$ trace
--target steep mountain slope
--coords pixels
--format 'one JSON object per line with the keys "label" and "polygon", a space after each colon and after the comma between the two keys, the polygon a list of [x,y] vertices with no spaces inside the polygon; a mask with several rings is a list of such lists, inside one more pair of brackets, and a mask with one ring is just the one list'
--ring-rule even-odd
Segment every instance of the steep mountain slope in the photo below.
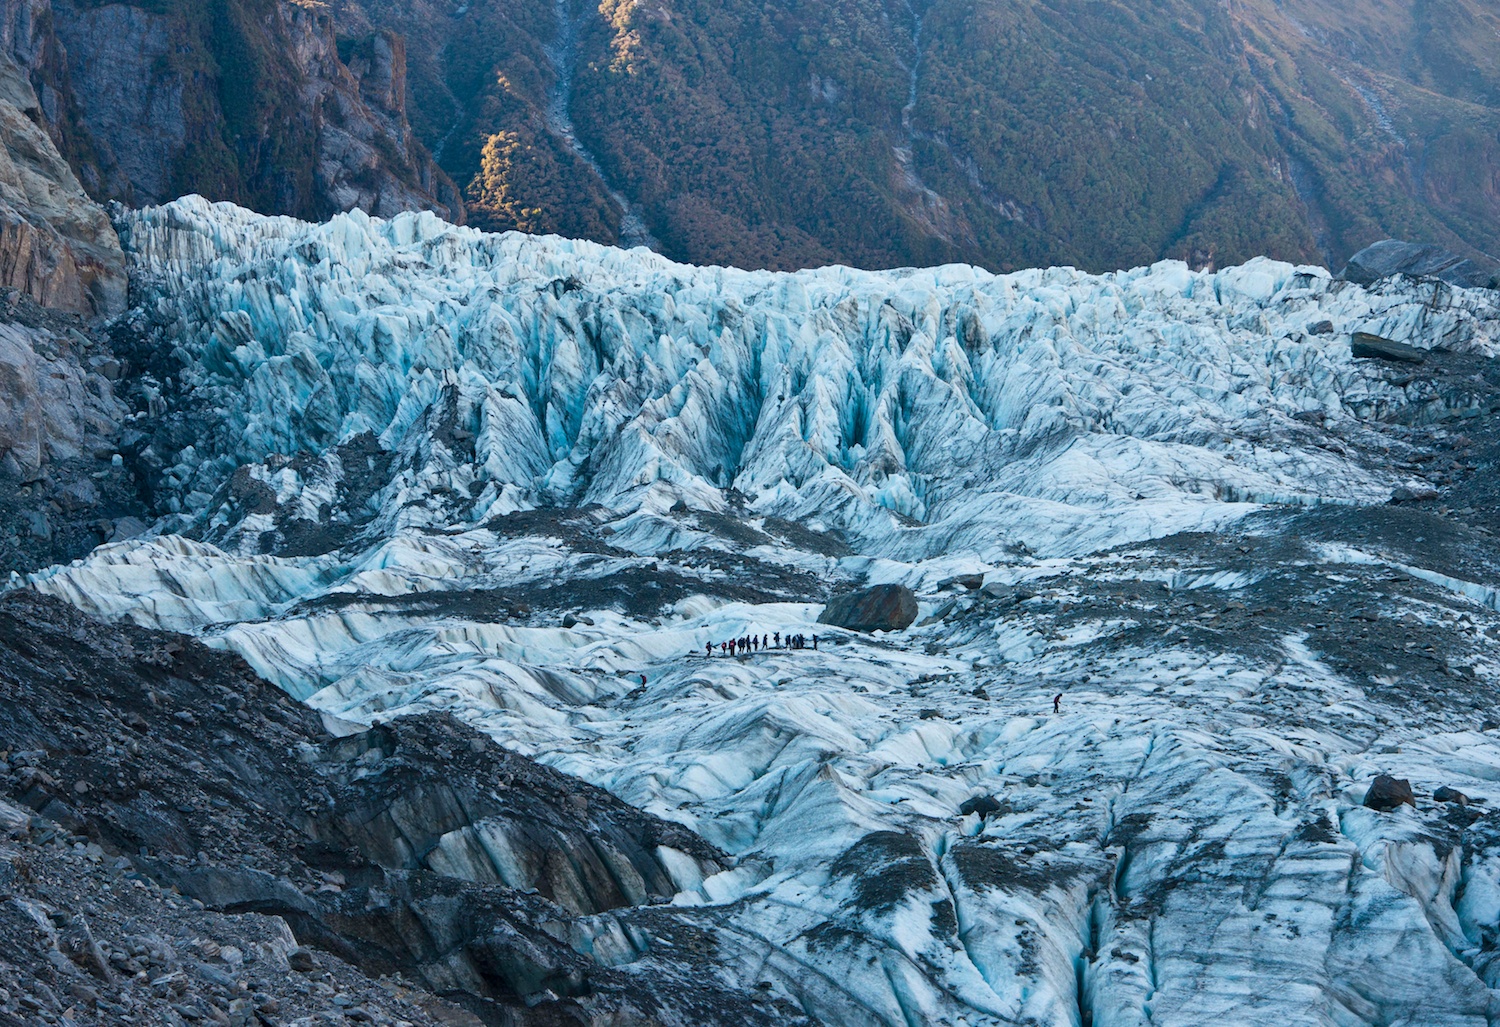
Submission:
{"label": "steep mountain slope", "polygon": [[874,268],[964,260],[994,269],[1063,262],[1098,271],[1171,257],[1216,267],[1261,255],[1336,264],[1380,237],[1420,238],[1468,251],[1500,250],[1500,188],[1495,177],[1500,115],[1493,70],[1500,65],[1500,25],[1489,6],[1470,0],[1385,0],[1355,7],[1326,1],[1132,4],[1038,0],[1018,4],[984,0],[834,0],[812,4],[674,1],[626,3],[342,0],[343,16],[406,33],[424,71],[411,83],[421,131],[494,228],[519,227],[616,241],[621,218],[636,214],[669,257],[749,267],[795,268],[836,261]]}
{"label": "steep mountain slope", "polygon": [[127,292],[125,261],[117,235],[104,210],[89,198],[43,127],[43,104],[20,67],[0,49],[0,573],[76,558],[116,534],[118,521],[146,512],[139,504],[132,476],[113,461],[129,408],[114,391],[123,368],[91,321],[123,311]]}
{"label": "steep mountain slope", "polygon": [[[1358,287],[1319,270],[1262,260],[1208,274],[1174,263],[1095,277],[1065,268],[997,276],[969,267],[875,273],[833,267],[791,275],[693,267],[582,242],[482,234],[418,214],[381,222],[356,212],[316,226],[190,199],[121,218],[140,300],[113,340],[157,397],[125,456],[166,514],[146,536],[102,546],[84,560],[12,580],[111,620],[193,633],[349,729],[437,711],[700,837],[724,854],[694,868],[658,852],[677,890],[667,905],[576,916],[546,932],[594,967],[653,981],[665,965],[739,1004],[755,996],[829,1025],[932,1025],[1485,1024],[1500,1014],[1500,833],[1492,806],[1500,749],[1496,733],[1500,466],[1500,300],[1494,292],[1397,277]],[[899,583],[914,590],[918,621],[899,631],[860,633],[818,623],[826,599],[863,582]],[[439,878],[505,872],[506,850],[455,841],[427,862]],[[546,1010],[559,994],[545,980],[517,975],[505,1002]],[[1413,805],[1366,806],[1379,773],[1410,779]],[[706,650],[755,635],[763,645]]]}
{"label": "steep mountain slope", "polygon": [[470,222],[490,231],[518,230],[613,242],[621,238],[622,222],[630,216],[630,202],[612,196],[597,167],[576,143],[567,114],[573,62],[573,12],[551,0],[455,5],[447,0],[339,0],[336,6],[341,32],[362,35],[385,28],[408,40],[413,125],[453,179],[465,188]]}
{"label": "steep mountain slope", "polygon": [[101,3],[94,0],[6,0],[0,7],[0,37],[41,98],[40,119],[93,198],[141,206],[193,192],[248,204],[265,211],[320,217],[356,206],[387,215],[408,209],[430,209],[462,221],[462,202],[451,182],[435,165],[406,122],[402,40],[379,33],[343,44],[350,62],[342,61],[327,8],[309,0],[215,0],[205,3],[158,0],[135,3]]}

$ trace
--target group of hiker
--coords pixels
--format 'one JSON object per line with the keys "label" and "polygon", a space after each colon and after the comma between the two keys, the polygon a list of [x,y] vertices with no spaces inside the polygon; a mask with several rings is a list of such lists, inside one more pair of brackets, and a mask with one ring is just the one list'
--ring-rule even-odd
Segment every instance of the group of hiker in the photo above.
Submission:
{"label": "group of hiker", "polygon": [[[788,634],[784,639],[780,631],[767,634],[752,634],[718,643],[717,647],[721,655],[733,656],[749,654],[764,649],[778,648],[785,649],[802,649],[811,648],[817,651],[819,640],[818,635]],[[715,643],[710,641],[705,643],[705,655],[710,658],[714,655]]]}

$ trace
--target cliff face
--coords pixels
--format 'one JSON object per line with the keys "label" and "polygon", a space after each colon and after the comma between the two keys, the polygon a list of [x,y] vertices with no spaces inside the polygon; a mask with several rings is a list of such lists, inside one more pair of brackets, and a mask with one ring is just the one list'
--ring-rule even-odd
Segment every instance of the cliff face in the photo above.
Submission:
{"label": "cliff face", "polygon": [[[113,313],[123,308],[125,297],[124,262],[116,235],[104,212],[90,200],[43,126],[47,121],[42,101],[21,68],[0,50],[0,287],[18,290],[41,305],[89,316]],[[32,49],[29,29],[37,23],[27,3],[12,5],[0,31],[0,42],[9,43],[3,50]]]}
{"label": "cliff face", "polygon": [[341,59],[331,19],[322,5],[291,0],[164,0],[152,3],[95,3],[90,0],[4,0],[4,43],[40,97],[41,122],[93,197],[138,206],[193,192],[241,203],[263,211],[317,218],[355,207],[386,215],[409,209],[429,209],[450,220],[464,219],[459,191],[433,161],[406,123],[404,49],[399,40],[380,35],[350,47],[353,69]]}

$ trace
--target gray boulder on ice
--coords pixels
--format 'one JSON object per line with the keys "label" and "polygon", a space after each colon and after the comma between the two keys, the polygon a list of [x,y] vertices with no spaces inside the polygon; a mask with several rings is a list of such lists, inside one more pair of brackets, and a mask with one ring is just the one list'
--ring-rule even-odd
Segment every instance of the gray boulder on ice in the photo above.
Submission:
{"label": "gray boulder on ice", "polygon": [[981,795],[965,800],[959,807],[959,815],[966,816],[976,814],[983,818],[996,813],[1007,811],[1008,807],[1007,803],[993,795]]}
{"label": "gray boulder on ice", "polygon": [[1355,332],[1351,337],[1351,353],[1355,358],[1375,359],[1414,364],[1425,363],[1425,358],[1421,350],[1411,346],[1367,332]]}
{"label": "gray boulder on ice", "polygon": [[916,597],[910,588],[897,584],[884,584],[839,596],[830,601],[819,618],[819,622],[861,632],[901,630],[911,625],[916,618],[918,610]]}
{"label": "gray boulder on ice", "polygon": [[1434,278],[1466,288],[1500,288],[1500,262],[1485,258],[1467,258],[1430,244],[1418,244],[1388,239],[1372,244],[1354,255],[1341,273],[1342,279],[1366,286],[1391,275],[1402,274],[1417,278]]}

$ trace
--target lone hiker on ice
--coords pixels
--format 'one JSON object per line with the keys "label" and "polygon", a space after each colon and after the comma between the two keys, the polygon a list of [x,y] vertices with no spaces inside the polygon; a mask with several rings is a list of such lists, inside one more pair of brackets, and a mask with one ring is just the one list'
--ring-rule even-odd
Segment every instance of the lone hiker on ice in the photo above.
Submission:
{"label": "lone hiker on ice", "polygon": [[1060,713],[1060,703],[1062,696],[1061,692],[1053,697],[1054,709],[1054,713]]}

